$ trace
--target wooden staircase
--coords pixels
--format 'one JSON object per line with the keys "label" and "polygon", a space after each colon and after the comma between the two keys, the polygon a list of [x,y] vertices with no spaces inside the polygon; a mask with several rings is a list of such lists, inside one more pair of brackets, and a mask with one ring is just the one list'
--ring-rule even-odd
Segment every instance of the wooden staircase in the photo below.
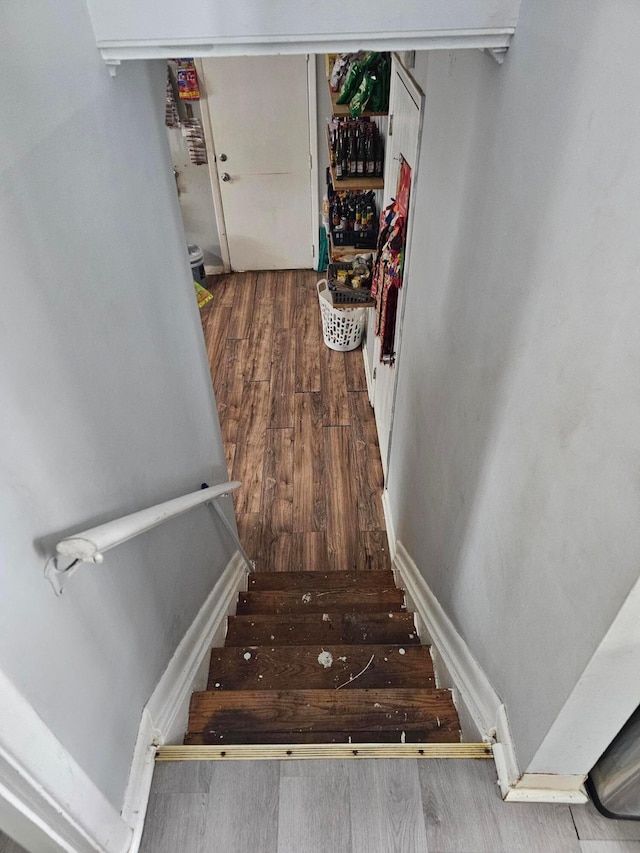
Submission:
{"label": "wooden staircase", "polygon": [[212,650],[207,690],[192,695],[186,745],[380,743],[459,743],[459,722],[450,691],[436,688],[429,646],[420,645],[412,613],[406,611],[403,592],[396,588],[391,571],[357,572],[261,572],[249,574],[248,591],[240,593],[236,615],[229,618],[225,647]]}

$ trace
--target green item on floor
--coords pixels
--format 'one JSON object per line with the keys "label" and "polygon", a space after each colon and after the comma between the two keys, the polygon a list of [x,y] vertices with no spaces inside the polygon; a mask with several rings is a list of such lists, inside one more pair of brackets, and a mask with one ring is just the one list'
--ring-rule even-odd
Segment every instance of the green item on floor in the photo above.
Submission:
{"label": "green item on floor", "polygon": [[319,232],[319,247],[318,262],[316,268],[316,272],[324,272],[327,268],[329,262],[328,245],[328,241],[326,231],[324,227],[320,227]]}

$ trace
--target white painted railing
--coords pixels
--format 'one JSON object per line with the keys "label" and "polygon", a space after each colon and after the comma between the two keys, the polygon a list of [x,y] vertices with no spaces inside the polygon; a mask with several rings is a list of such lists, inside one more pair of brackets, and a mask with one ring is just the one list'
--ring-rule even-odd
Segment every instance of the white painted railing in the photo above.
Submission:
{"label": "white painted railing", "polygon": [[[82,563],[102,563],[104,552],[185,513],[202,504],[209,504],[217,513],[225,528],[231,536],[250,569],[252,564],[241,545],[236,534],[217,502],[219,498],[225,497],[243,485],[238,481],[231,481],[211,487],[204,485],[200,490],[144,509],[64,538],[56,546],[56,555],[48,560],[45,569],[45,576],[51,583],[57,595],[62,593],[65,580],[73,574]],[[59,557],[64,557],[71,561],[65,568],[60,568],[58,564]]]}

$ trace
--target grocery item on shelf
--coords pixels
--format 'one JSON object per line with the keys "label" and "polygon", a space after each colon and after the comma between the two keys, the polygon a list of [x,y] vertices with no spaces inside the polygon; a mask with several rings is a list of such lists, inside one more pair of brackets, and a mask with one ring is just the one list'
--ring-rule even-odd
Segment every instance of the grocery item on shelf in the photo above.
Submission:
{"label": "grocery item on shelf", "polygon": [[390,57],[388,53],[380,53],[368,51],[354,54],[339,54],[334,63],[329,78],[330,88],[335,92],[339,91],[336,104],[348,105],[352,116],[357,117],[367,110],[373,112],[385,112],[388,108],[390,80]]}
{"label": "grocery item on shelf", "polygon": [[335,246],[352,246],[363,249],[375,249],[377,233],[377,219],[375,195],[374,191],[335,191],[329,185],[327,199],[327,220],[332,241]]}
{"label": "grocery item on shelf", "polygon": [[369,302],[371,298],[372,266],[372,253],[365,255],[357,255],[352,262],[333,262],[328,265],[327,274],[327,284],[334,303],[342,304],[354,302],[360,303]]}
{"label": "grocery item on shelf", "polygon": [[329,138],[329,150],[331,165],[334,169],[336,180],[340,181],[349,178],[381,178],[384,170],[384,142],[376,124],[368,119],[345,119],[333,118],[328,126]]}

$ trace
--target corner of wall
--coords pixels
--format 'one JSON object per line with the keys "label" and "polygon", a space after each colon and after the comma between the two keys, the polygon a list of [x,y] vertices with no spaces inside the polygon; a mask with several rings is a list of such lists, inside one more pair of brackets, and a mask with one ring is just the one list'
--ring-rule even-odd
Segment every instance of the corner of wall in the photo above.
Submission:
{"label": "corner of wall", "polygon": [[477,662],[462,636],[458,632],[402,543],[398,541],[389,546],[395,554],[393,564],[399,583],[405,591],[408,603],[415,611],[420,637],[432,643],[435,668],[441,686],[448,686],[453,692],[462,722],[467,714],[482,740],[492,743],[498,782],[503,798],[509,802],[514,801],[579,803],[587,801],[583,786],[584,776],[563,776],[548,774],[522,774],[518,764],[515,745],[509,725],[506,707],[494,689],[486,674]]}

